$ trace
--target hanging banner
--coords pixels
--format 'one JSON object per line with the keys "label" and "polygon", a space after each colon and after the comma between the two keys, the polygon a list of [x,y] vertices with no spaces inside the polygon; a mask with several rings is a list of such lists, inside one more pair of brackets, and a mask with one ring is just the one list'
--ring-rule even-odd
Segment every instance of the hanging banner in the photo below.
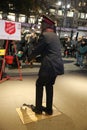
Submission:
{"label": "hanging banner", "polygon": [[0,39],[9,40],[21,40],[21,23],[9,21],[4,20],[0,20]]}

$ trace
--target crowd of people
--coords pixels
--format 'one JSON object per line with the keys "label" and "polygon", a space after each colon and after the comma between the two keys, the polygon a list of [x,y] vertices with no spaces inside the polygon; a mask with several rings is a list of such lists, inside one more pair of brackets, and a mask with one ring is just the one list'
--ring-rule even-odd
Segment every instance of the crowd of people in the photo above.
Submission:
{"label": "crowd of people", "polygon": [[63,43],[64,51],[63,56],[66,57],[72,57],[76,58],[76,63],[75,64],[76,66],[80,66],[80,68],[84,68],[85,64],[84,63],[84,56],[87,61],[87,37],[85,36],[81,36],[75,37],[75,35],[72,39],[68,36],[67,35],[64,39]]}
{"label": "crowd of people", "polygon": [[[20,63],[20,67],[22,67],[22,62],[26,64],[28,63],[28,58],[30,54],[31,54],[33,49],[34,49],[38,42],[36,41],[38,41],[39,33],[34,31],[34,30],[29,29],[29,30],[24,29],[26,28],[22,28],[21,31],[21,39],[20,41],[16,41],[8,40],[8,46],[7,50],[6,51],[6,55],[9,55],[14,56],[14,60],[13,64],[8,65],[8,68],[17,68],[16,55],[18,58]],[[1,49],[5,49],[6,47],[6,43],[7,41],[5,40],[1,40],[0,43],[0,47]],[[33,63],[33,60],[28,64],[32,67]],[[12,43],[15,43],[16,49],[16,53],[15,51],[14,44]],[[2,55],[1,57],[3,57]],[[34,60],[35,62],[35,59]]]}
{"label": "crowd of people", "polygon": [[[28,58],[32,52],[32,50],[36,47],[38,43],[38,39],[40,35],[40,31],[39,33],[34,30],[31,29],[27,30],[23,28],[21,30],[21,40],[19,41],[14,41],[16,45],[16,49],[17,51],[15,55],[13,44],[13,41],[10,40],[9,43],[8,51],[8,55],[13,55],[14,57],[14,63],[12,65],[8,65],[9,68],[13,68],[17,67],[17,62],[16,64],[15,56],[18,56],[18,58],[20,62],[20,67],[22,67],[22,62],[26,64],[29,64],[31,68],[32,66],[33,68],[33,62],[39,60],[39,59],[41,60],[40,54],[39,56],[38,54],[37,58],[32,60],[33,61],[28,62]],[[84,66],[84,56],[86,59],[87,55],[87,37],[85,36],[77,36],[79,37],[74,36],[73,35],[72,40],[70,36],[66,35],[66,37],[65,35],[61,41],[61,37],[60,39],[63,50],[63,55],[61,56],[66,57],[73,57],[77,60],[76,61],[75,65],[77,66],[80,66],[80,68],[84,68],[85,64]],[[4,42],[0,41],[0,46],[1,48],[5,48],[6,41],[4,39]]]}
{"label": "crowd of people", "polygon": [[[26,30],[22,29],[21,32],[21,41],[18,41],[17,44],[17,56],[20,58],[18,59],[24,62],[24,63],[28,63],[28,58],[32,52],[33,49],[37,46],[38,42],[39,34],[33,30]],[[35,60],[34,58],[30,63],[31,67],[33,63],[33,60]]]}

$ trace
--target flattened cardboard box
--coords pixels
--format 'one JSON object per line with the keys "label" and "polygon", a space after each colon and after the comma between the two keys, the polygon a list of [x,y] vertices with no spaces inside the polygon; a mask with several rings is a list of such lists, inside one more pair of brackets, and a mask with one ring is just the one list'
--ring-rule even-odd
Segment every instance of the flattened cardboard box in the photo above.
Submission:
{"label": "flattened cardboard box", "polygon": [[60,113],[54,105],[53,108],[53,114],[51,115],[47,115],[44,113],[40,115],[34,113],[30,108],[26,106],[23,106],[19,108],[16,108],[16,110],[23,124],[31,123],[32,122],[36,122],[43,119],[51,118],[57,116],[61,114],[61,111]]}

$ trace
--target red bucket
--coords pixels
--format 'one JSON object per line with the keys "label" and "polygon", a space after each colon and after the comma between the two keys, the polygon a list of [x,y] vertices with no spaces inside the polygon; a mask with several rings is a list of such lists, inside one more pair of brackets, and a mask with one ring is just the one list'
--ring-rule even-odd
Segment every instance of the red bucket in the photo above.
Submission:
{"label": "red bucket", "polygon": [[14,57],[10,55],[6,56],[5,57],[6,63],[9,64],[13,64]]}

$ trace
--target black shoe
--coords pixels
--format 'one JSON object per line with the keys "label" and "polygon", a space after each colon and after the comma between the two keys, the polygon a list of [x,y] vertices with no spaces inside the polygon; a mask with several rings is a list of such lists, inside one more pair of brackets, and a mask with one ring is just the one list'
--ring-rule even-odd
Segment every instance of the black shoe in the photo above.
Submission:
{"label": "black shoe", "polygon": [[31,105],[31,108],[34,113],[35,111],[35,114],[42,114],[42,110],[38,110],[34,105]]}
{"label": "black shoe", "polygon": [[46,113],[46,115],[52,115],[53,114],[53,110],[51,109],[45,108],[47,107],[42,106],[42,111]]}
{"label": "black shoe", "polygon": [[37,108],[33,105],[31,105],[31,107],[32,111],[36,113],[37,114],[42,114],[42,112],[45,112],[46,115],[52,115],[53,114],[53,110],[51,109],[47,109],[46,107],[42,106],[41,110],[35,109]]}
{"label": "black shoe", "polygon": [[47,116],[48,115],[52,115],[53,114],[53,110],[51,109],[47,109],[46,107],[42,106],[41,110],[39,110],[33,105],[31,105],[31,108],[34,113],[35,111],[35,114],[42,114],[42,112],[45,112]]}
{"label": "black shoe", "polygon": [[53,114],[53,110],[48,110],[46,109],[45,111],[46,115],[52,115]]}

